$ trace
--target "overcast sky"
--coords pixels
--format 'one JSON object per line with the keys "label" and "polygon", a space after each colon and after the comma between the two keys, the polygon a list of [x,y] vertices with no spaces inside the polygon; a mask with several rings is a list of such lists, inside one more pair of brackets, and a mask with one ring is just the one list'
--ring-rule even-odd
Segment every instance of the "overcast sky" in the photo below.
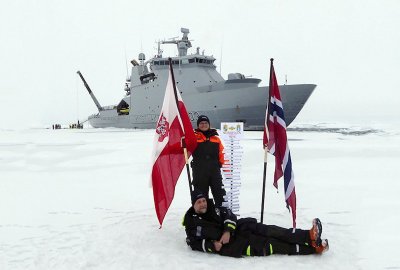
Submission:
{"label": "overcast sky", "polygon": [[[363,124],[384,119],[400,124],[400,57],[400,0],[358,1],[291,0],[187,1],[117,1],[78,1],[0,0],[0,110],[2,127],[27,126],[42,126],[54,123],[68,124],[78,118],[82,120],[97,110],[78,77],[75,71],[80,70],[103,106],[118,103],[124,93],[123,88],[126,75],[126,60],[136,59],[141,50],[149,58],[156,53],[156,40],[180,36],[180,27],[189,28],[194,52],[196,47],[217,58],[218,71],[222,60],[222,75],[226,78],[228,73],[237,72],[262,79],[262,85],[268,85],[269,58],[274,57],[278,82],[283,84],[287,75],[289,84],[304,83],[313,83],[318,85],[296,122],[300,123],[309,121],[326,122],[348,121]],[[176,55],[175,47],[169,47],[164,54]]]}

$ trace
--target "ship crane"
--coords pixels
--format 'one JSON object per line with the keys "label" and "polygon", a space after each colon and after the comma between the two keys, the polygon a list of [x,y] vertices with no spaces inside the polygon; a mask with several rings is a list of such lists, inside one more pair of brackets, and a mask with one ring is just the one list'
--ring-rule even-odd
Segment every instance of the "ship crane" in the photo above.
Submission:
{"label": "ship crane", "polygon": [[93,100],[99,111],[103,111],[103,107],[102,107],[93,93],[90,88],[80,71],[77,71],[77,73],[80,77],[84,84],[91,97]]}

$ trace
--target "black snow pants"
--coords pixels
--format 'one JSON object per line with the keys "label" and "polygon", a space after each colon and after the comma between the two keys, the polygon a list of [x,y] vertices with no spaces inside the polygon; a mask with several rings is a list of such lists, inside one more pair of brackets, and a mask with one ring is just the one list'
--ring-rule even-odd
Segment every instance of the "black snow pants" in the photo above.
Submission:
{"label": "black snow pants", "polygon": [[273,225],[258,224],[257,226],[262,227],[261,231],[264,231],[263,234],[265,233],[267,240],[267,250],[266,254],[269,255],[276,254],[299,255],[307,255],[315,253],[315,249],[311,245],[309,230],[296,229],[294,232],[292,228],[288,229]]}
{"label": "black snow pants", "polygon": [[238,220],[235,234],[228,245],[224,245],[220,253],[221,255],[239,257],[242,255],[253,256],[268,256],[274,254],[301,255],[315,254],[315,249],[311,246],[311,242],[309,234],[309,230],[296,229],[295,231],[277,226],[258,223],[256,219],[252,218],[243,218]]}
{"label": "black snow pants", "polygon": [[191,163],[193,175],[193,179],[192,183],[194,188],[200,190],[208,195],[210,187],[215,202],[215,206],[220,207],[224,201],[224,197],[226,193],[222,186],[222,177],[219,164],[217,160],[197,160]]}

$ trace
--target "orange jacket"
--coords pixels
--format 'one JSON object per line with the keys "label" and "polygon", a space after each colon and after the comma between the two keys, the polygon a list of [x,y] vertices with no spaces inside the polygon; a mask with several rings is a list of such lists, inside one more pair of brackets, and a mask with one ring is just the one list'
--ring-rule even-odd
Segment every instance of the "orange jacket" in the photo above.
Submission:
{"label": "orange jacket", "polygon": [[[204,143],[208,141],[212,143],[218,144],[218,160],[221,166],[224,164],[224,152],[223,154],[224,147],[219,137],[218,138],[218,134],[215,129],[211,129],[210,132],[210,136],[207,138],[200,130],[196,129],[195,132],[196,137],[198,145],[197,144],[198,149],[200,147],[201,149],[201,143]],[[197,154],[194,154],[194,159],[196,155]]]}

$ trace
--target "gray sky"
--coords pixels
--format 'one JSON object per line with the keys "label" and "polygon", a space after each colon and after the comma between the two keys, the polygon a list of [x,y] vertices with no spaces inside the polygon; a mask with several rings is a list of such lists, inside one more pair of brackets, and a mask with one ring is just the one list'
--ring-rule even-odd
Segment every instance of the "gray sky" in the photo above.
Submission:
{"label": "gray sky", "polygon": [[[283,84],[287,74],[289,84],[304,83],[316,83],[318,87],[297,119],[297,123],[310,121],[327,122],[348,121],[354,123],[365,123],[388,120],[400,123],[400,76],[396,73],[400,72],[400,0],[358,1],[293,0],[185,1],[101,1],[97,0],[83,1],[70,0],[66,1],[0,0],[0,109],[2,127],[27,126],[38,126],[55,123],[67,123],[85,118],[97,110],[76,73],[77,69],[81,71],[102,105],[117,104],[124,94],[123,87],[126,76],[125,58],[135,59],[142,50],[148,58],[156,53],[156,40],[179,36],[181,27],[189,28],[194,51],[197,46],[217,58],[216,65],[220,65],[222,50],[222,75],[226,78],[228,73],[238,72],[262,79],[262,85],[268,85],[269,58],[275,58],[275,68],[279,84]],[[164,51],[164,56],[177,54],[174,46]]]}

